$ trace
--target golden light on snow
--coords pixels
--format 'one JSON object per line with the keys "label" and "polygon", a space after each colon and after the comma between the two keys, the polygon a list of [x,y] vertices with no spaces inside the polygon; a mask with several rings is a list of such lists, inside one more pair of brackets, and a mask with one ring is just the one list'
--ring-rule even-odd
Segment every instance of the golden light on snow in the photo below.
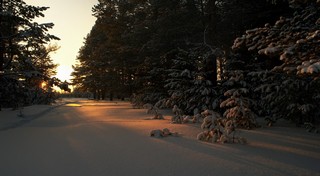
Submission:
{"label": "golden light on snow", "polygon": [[81,107],[83,105],[73,103],[69,103],[64,106],[75,107]]}

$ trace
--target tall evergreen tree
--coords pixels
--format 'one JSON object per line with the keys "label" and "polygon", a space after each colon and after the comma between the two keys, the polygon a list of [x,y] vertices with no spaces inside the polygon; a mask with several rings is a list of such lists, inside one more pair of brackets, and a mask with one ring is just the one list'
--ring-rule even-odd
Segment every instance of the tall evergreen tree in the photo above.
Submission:
{"label": "tall evergreen tree", "polygon": [[52,73],[52,71],[55,67],[48,55],[51,49],[46,49],[45,45],[52,40],[56,40],[58,38],[48,33],[48,29],[53,27],[52,23],[39,24],[33,20],[36,18],[44,16],[43,12],[49,8],[47,7],[37,7],[28,5],[22,0],[11,1],[1,0],[0,3],[0,76],[1,86],[0,90],[1,104],[5,104],[14,106],[19,100],[20,104],[30,103],[30,97],[27,92],[28,92],[34,88],[29,86],[31,82],[40,82],[36,80],[43,80],[48,78]]}

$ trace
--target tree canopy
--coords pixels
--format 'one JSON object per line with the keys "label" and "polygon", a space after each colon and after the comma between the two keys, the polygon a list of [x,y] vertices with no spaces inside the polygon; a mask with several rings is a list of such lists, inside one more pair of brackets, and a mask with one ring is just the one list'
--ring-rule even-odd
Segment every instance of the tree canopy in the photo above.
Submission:
{"label": "tree canopy", "polygon": [[51,78],[55,73],[55,68],[58,66],[52,62],[49,53],[56,51],[59,47],[52,45],[48,45],[51,40],[59,40],[59,38],[48,33],[48,30],[53,27],[53,23],[46,23],[40,24],[34,21],[35,19],[44,16],[44,11],[48,9],[48,7],[37,7],[26,4],[23,0],[17,0],[13,1],[1,0],[0,3],[0,81],[0,100],[1,98],[0,107],[2,105],[14,107],[32,103],[46,102],[45,97],[46,96],[45,91],[40,85],[44,82],[50,84],[60,82],[57,80],[53,81]]}

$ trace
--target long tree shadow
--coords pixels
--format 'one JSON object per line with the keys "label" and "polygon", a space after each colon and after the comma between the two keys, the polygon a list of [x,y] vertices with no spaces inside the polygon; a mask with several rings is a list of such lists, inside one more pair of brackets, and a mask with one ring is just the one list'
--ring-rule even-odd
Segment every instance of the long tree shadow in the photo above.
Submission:
{"label": "long tree shadow", "polygon": [[33,121],[34,120],[44,116],[56,108],[61,106],[64,104],[60,104],[60,105],[51,106],[42,111],[38,112],[38,113],[30,115],[26,114],[22,115],[24,116],[19,118],[21,119],[16,121],[17,122],[10,123],[0,128],[0,131],[4,131],[20,127]]}

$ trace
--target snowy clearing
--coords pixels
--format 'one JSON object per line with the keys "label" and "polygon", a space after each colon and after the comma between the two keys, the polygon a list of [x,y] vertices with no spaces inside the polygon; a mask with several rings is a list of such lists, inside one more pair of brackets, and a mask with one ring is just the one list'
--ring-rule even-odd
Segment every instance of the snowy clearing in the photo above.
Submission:
{"label": "snowy clearing", "polygon": [[[166,120],[144,120],[152,116],[145,113],[145,109],[133,109],[129,102],[112,102],[75,99],[67,99],[53,106],[39,105],[23,108],[23,117],[18,117],[19,111],[13,111],[7,108],[0,112],[0,175],[21,176],[68,176],[72,175],[83,176],[119,176],[124,175],[139,176],[146,175],[161,176],[165,175],[182,176],[196,175],[200,176],[227,175],[253,175],[258,176],[269,175],[311,175],[320,175],[320,135],[306,132],[305,130],[288,126],[284,127],[261,128],[249,131],[241,130],[241,135],[247,138],[248,144],[244,145],[238,144],[215,144],[200,142],[195,139],[200,130],[200,124],[170,124],[171,110],[162,111]],[[151,130],[167,128],[171,131],[179,133],[179,137],[170,136],[165,138],[154,138],[149,136]]]}

